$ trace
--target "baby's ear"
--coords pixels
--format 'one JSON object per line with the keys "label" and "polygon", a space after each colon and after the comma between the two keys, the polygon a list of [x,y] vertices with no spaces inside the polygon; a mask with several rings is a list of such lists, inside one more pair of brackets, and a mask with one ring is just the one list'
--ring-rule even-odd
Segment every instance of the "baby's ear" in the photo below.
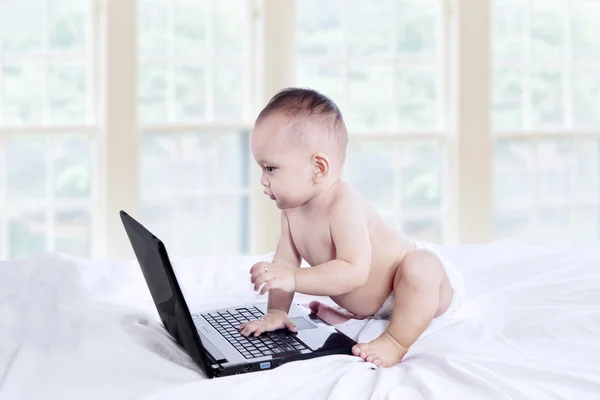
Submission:
{"label": "baby's ear", "polygon": [[316,153],[312,155],[313,182],[318,183],[322,181],[327,175],[329,171],[330,165],[330,161],[327,155],[323,153]]}

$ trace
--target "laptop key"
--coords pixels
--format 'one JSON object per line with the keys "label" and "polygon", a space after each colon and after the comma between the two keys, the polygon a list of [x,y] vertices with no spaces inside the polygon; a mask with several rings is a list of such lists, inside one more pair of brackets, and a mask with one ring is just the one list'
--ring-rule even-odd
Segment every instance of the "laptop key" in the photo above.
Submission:
{"label": "laptop key", "polygon": [[293,352],[294,350],[294,348],[292,346],[288,345],[282,345],[284,346],[280,346],[286,351]]}

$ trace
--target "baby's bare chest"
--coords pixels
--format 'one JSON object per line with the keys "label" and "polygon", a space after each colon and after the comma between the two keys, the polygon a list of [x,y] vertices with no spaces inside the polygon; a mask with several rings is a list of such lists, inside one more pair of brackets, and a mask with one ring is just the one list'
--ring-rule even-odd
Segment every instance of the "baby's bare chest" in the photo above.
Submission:
{"label": "baby's bare chest", "polygon": [[293,242],[299,254],[309,265],[314,266],[330,261],[336,258],[336,253],[335,246],[332,239],[328,221],[324,220],[316,221],[297,220],[291,219],[289,223],[290,230]]}

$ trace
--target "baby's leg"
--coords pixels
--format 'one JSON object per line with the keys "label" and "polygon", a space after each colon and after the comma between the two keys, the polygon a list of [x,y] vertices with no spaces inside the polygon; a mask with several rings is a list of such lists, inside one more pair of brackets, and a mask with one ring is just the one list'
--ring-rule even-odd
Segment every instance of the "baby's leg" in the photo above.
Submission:
{"label": "baby's leg", "polygon": [[379,337],[371,342],[354,346],[353,354],[379,366],[388,367],[397,364],[407,352],[410,346],[414,343],[430,324],[435,316],[439,315],[448,309],[452,299],[452,288],[443,265],[440,260],[434,253],[421,249],[417,249],[406,254],[399,266],[394,279],[394,305],[388,329]]}

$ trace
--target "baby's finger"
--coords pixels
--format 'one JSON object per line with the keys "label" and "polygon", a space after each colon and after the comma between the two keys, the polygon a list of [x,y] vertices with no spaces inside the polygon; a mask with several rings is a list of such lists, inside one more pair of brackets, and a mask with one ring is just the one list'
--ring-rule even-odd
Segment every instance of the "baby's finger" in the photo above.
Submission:
{"label": "baby's finger", "polygon": [[266,330],[264,326],[262,327],[257,328],[254,332],[254,336],[256,337],[263,333]]}
{"label": "baby's finger", "polygon": [[268,282],[273,279],[274,279],[274,275],[271,273],[265,273],[258,277],[254,283],[254,290],[257,291],[263,283]]}
{"label": "baby's finger", "polygon": [[289,329],[289,330],[293,332],[297,332],[297,328],[296,326],[291,320],[287,319],[284,322],[285,327]]}
{"label": "baby's finger", "polygon": [[273,281],[268,281],[263,287],[260,292],[260,295],[263,295],[268,291],[274,288],[273,285],[274,287]]}
{"label": "baby's finger", "polygon": [[256,329],[254,325],[253,324],[249,324],[240,332],[243,336],[247,336],[253,333]]}
{"label": "baby's finger", "polygon": [[252,266],[250,270],[250,274],[252,274],[257,270],[264,270],[265,266],[269,264],[268,263],[263,261],[256,263]]}
{"label": "baby's finger", "polygon": [[263,274],[265,274],[265,271],[262,269],[258,269],[254,271],[251,276],[251,282],[254,283],[255,283],[256,279],[262,275]]}
{"label": "baby's finger", "polygon": [[248,322],[245,322],[239,325],[238,328],[238,329],[243,330],[247,325],[248,327],[248,325],[250,321],[246,321]]}

